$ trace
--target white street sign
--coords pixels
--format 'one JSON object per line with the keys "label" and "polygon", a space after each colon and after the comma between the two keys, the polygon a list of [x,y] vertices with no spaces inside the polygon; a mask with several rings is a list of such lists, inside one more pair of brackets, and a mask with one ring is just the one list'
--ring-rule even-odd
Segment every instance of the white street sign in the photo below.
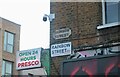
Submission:
{"label": "white street sign", "polygon": [[53,38],[58,39],[68,38],[71,34],[71,29],[67,28],[63,28],[63,29],[56,30],[53,35]]}
{"label": "white street sign", "polygon": [[51,45],[51,57],[60,56],[67,55],[71,54],[71,42],[69,42],[65,43],[55,44]]}

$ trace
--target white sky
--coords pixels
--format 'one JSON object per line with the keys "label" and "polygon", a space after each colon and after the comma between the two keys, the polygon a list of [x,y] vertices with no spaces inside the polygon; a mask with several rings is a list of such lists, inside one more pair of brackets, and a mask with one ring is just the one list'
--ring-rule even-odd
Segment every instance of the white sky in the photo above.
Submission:
{"label": "white sky", "polygon": [[0,17],[2,17],[9,20],[21,25],[21,29],[20,42],[20,50],[24,50],[29,49],[41,47],[44,48],[49,48],[49,30],[50,32],[49,27],[50,29],[49,21],[45,22],[43,22],[43,15],[45,14],[49,14],[50,4],[49,0],[0,0]]}

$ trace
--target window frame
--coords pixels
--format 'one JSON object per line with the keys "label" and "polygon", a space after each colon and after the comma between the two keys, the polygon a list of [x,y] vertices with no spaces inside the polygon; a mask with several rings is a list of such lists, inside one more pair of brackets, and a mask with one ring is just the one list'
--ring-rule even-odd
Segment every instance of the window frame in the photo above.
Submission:
{"label": "window frame", "polygon": [[112,27],[120,25],[119,19],[118,22],[106,23],[106,8],[105,10],[106,6],[106,3],[105,2],[107,1],[103,0],[102,0],[101,4],[102,2],[102,25],[97,26],[97,29],[102,29]]}
{"label": "window frame", "polygon": [[[11,53],[14,53],[14,46],[15,38],[15,34],[11,32],[5,30],[4,33],[4,51]],[[13,35],[13,39],[11,40],[13,40],[13,44],[10,44],[8,40],[9,40],[9,34],[12,34]],[[9,51],[9,50],[8,46],[12,46],[12,51]],[[5,35],[5,33],[6,33],[6,34]]]}
{"label": "window frame", "polygon": [[[10,75],[10,77],[11,77],[12,74],[13,74],[13,62],[7,60],[4,60],[4,59],[2,60],[2,72],[1,73],[2,73],[2,77],[5,77],[6,75]],[[7,73],[6,69],[7,70],[6,67],[7,67],[7,64],[10,64],[11,65],[11,70],[10,71],[11,71],[11,73]],[[4,62],[4,65],[3,65],[3,62]],[[3,72],[3,69],[4,69],[4,72]],[[4,67],[3,67],[4,66]],[[4,73],[4,74],[3,74]]]}

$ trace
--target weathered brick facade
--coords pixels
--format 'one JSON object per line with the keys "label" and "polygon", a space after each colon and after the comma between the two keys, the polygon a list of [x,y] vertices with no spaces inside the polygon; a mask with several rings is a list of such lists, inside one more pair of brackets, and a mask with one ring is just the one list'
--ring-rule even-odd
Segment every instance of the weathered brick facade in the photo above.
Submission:
{"label": "weathered brick facade", "polygon": [[[120,42],[120,28],[119,26],[105,29],[98,30],[97,27],[97,26],[102,24],[102,3],[100,2],[51,2],[50,5],[50,11],[51,13],[55,13],[55,20],[53,20],[50,24],[50,45],[55,44],[57,44],[67,42],[72,42],[72,50],[77,49],[82,49],[84,47],[89,46],[93,46],[101,44],[106,44]],[[60,56],[62,57],[57,57],[51,58],[51,75],[59,75],[60,73],[60,69],[61,69],[60,65],[61,61],[65,60],[67,56]],[[59,39],[55,39],[53,38],[53,34],[55,30],[61,29],[62,28],[70,28],[72,32],[72,33],[69,38]]]}
{"label": "weathered brick facade", "polygon": [[[2,70],[1,72],[2,68],[2,63],[3,59],[9,61],[13,62],[13,75],[18,75],[18,71],[16,69],[16,51],[20,50],[19,49],[20,37],[20,25],[5,19],[0,17],[0,77],[1,75]],[[8,31],[15,34],[14,48],[13,51],[14,49],[13,53],[5,52],[4,49],[4,32],[7,31]]]}

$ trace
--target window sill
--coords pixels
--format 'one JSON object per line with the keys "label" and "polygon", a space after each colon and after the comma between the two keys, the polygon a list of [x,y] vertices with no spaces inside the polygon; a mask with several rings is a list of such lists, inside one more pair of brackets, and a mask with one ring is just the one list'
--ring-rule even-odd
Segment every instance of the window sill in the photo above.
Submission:
{"label": "window sill", "polygon": [[97,26],[97,28],[98,30],[107,28],[112,27],[119,26],[120,24],[120,22],[114,22],[116,23],[105,24]]}
{"label": "window sill", "polygon": [[14,52],[8,52],[10,51],[2,50],[6,53],[14,54],[12,53]]}

